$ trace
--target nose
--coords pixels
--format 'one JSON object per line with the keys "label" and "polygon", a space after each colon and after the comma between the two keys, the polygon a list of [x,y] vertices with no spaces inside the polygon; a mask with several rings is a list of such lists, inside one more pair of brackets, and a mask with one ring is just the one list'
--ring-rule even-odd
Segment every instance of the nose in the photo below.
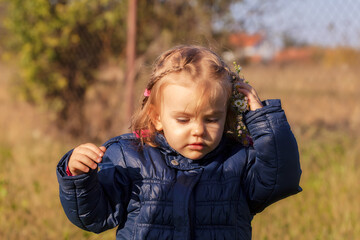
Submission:
{"label": "nose", "polygon": [[201,121],[196,121],[193,123],[192,130],[192,135],[195,136],[203,136],[205,132],[205,127],[203,122]]}

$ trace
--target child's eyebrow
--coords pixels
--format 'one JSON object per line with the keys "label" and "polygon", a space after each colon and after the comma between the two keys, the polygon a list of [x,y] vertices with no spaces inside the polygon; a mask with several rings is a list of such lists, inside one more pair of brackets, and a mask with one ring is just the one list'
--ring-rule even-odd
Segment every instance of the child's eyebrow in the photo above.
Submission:
{"label": "child's eyebrow", "polygon": [[[209,111],[204,114],[204,115],[208,116],[213,115],[221,115],[225,113],[225,111],[223,110],[212,110],[214,111]],[[171,114],[174,115],[190,116],[194,115],[193,114],[188,112],[182,111],[172,111]]]}
{"label": "child's eyebrow", "polygon": [[221,110],[217,110],[209,112],[208,116],[209,115],[220,115],[225,113],[225,111]]}
{"label": "child's eyebrow", "polygon": [[171,111],[171,114],[174,115],[184,115],[189,116],[193,114],[183,111]]}

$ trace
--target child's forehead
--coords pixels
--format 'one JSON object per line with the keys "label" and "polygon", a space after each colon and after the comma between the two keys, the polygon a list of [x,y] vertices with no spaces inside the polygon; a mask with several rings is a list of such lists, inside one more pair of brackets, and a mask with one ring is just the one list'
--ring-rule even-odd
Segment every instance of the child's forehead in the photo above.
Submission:
{"label": "child's forehead", "polygon": [[187,80],[186,82],[176,83],[172,82],[166,84],[162,90],[161,105],[173,111],[183,112],[192,111],[201,112],[205,111],[210,112],[218,111],[226,109],[227,102],[227,98],[223,91],[217,91],[206,85],[192,82]]}
{"label": "child's forehead", "polygon": [[222,94],[215,94],[219,92],[219,84],[213,83],[209,81],[195,81],[192,79],[183,79],[180,81],[169,81],[164,84],[162,91],[163,91],[162,96],[166,93],[173,94],[182,94],[186,93],[199,100],[203,99],[204,98],[208,100],[212,99],[223,98]]}
{"label": "child's forehead", "polygon": [[212,79],[207,76],[202,76],[200,75],[194,76],[184,71],[183,71],[175,73],[171,73],[166,76],[162,79],[163,84],[162,82],[163,87],[165,87],[169,85],[175,85],[191,89],[194,93],[200,93],[205,91],[209,92],[214,91],[220,88],[224,88],[221,85],[221,80],[217,79]]}

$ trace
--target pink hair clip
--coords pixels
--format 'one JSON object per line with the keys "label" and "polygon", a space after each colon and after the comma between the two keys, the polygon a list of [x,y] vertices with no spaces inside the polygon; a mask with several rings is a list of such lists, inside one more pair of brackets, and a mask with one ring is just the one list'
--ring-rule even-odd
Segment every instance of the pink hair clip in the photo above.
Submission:
{"label": "pink hair clip", "polygon": [[144,95],[145,97],[149,97],[151,92],[150,90],[146,89],[145,88]]}

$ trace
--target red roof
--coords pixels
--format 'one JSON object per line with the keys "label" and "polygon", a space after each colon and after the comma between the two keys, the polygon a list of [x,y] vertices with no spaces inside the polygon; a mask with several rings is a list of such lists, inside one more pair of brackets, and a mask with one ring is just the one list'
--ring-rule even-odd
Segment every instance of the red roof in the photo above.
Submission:
{"label": "red roof", "polygon": [[229,36],[229,43],[237,47],[248,47],[255,46],[260,43],[263,39],[263,37],[262,35],[257,33],[257,34],[250,35],[245,33],[236,33]]}

